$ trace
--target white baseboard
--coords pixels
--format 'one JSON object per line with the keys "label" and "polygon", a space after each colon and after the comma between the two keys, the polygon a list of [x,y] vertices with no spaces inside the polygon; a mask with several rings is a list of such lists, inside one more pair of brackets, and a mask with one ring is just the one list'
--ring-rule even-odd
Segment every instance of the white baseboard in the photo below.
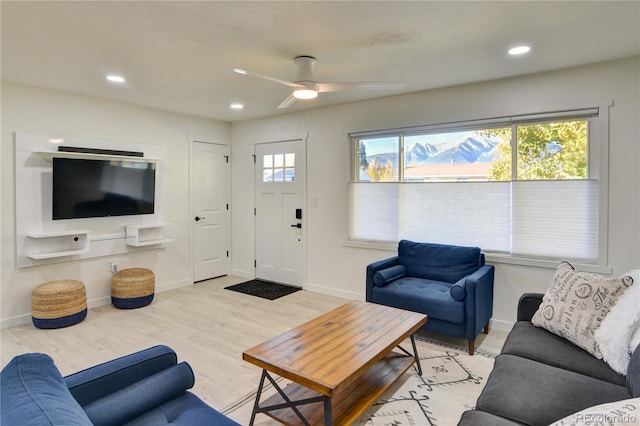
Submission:
{"label": "white baseboard", "polygon": [[341,290],[307,283],[304,287],[305,290],[327,295],[331,296],[340,297],[345,299],[354,300],[365,300],[365,295],[361,293],[354,292]]}
{"label": "white baseboard", "polygon": [[514,323],[512,322],[502,320],[492,319],[491,319],[489,323],[490,332],[492,328],[493,329],[508,332],[512,330]]}
{"label": "white baseboard", "polygon": [[249,279],[254,279],[255,277],[255,272],[251,272],[237,269],[232,269],[230,273],[230,275],[235,276],[242,278]]}

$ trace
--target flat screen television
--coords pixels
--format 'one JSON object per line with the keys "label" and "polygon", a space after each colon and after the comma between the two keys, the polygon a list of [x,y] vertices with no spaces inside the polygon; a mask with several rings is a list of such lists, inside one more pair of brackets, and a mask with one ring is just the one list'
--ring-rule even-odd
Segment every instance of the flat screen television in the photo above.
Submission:
{"label": "flat screen television", "polygon": [[100,159],[53,158],[52,220],[132,215],[154,214],[155,206],[155,192],[156,164],[152,162]]}

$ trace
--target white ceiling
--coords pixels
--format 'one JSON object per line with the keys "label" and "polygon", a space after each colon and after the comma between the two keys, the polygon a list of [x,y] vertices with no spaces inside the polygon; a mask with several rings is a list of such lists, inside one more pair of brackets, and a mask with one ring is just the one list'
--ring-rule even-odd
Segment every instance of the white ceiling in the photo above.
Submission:
{"label": "white ceiling", "polygon": [[[632,56],[640,54],[640,1],[339,1],[224,1],[51,1],[39,2],[2,0],[1,6],[1,80],[60,90],[227,121],[235,121],[348,102],[544,71]],[[322,82],[363,81],[403,81],[403,90],[322,93],[315,101],[299,101],[286,110],[276,108],[290,93],[290,88],[267,80],[233,73],[235,66],[284,80],[293,80],[297,71],[292,59],[300,54],[317,57],[316,76]],[[507,48],[523,43],[532,45],[532,52],[520,57],[508,57]],[[125,75],[127,82],[118,86],[104,80],[107,72]],[[246,107],[239,112],[228,108],[231,102],[242,102]]]}

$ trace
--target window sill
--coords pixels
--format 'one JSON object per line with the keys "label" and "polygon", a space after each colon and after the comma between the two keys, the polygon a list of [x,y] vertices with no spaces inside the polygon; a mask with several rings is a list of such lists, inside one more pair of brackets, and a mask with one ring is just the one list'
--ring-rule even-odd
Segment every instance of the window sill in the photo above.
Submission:
{"label": "window sill", "polygon": [[[517,257],[503,254],[491,253],[485,253],[486,262],[496,264],[506,264],[511,265],[552,269],[556,269],[561,260],[541,259]],[[397,243],[357,241],[347,240],[342,243],[343,247],[358,248],[365,249],[386,251],[390,252],[390,256],[397,254]],[[610,275],[612,272],[611,266],[603,266],[588,264],[583,264],[575,262],[570,262],[577,270],[585,272],[604,274]]]}

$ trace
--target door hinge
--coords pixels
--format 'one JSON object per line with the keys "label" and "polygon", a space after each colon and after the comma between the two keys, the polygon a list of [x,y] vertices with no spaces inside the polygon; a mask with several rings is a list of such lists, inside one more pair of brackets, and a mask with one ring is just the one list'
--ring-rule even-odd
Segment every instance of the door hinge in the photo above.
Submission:
{"label": "door hinge", "polygon": [[254,268],[257,268],[257,260],[254,259]]}
{"label": "door hinge", "polygon": [[229,251],[226,251],[226,257],[229,257]]}
{"label": "door hinge", "polygon": [[257,208],[254,207],[254,216],[258,215],[257,214]]}
{"label": "door hinge", "polygon": [[226,206],[226,210],[229,210],[229,205],[227,202]]}
{"label": "door hinge", "polygon": [[254,154],[252,155],[254,164],[256,164],[256,155]]}

